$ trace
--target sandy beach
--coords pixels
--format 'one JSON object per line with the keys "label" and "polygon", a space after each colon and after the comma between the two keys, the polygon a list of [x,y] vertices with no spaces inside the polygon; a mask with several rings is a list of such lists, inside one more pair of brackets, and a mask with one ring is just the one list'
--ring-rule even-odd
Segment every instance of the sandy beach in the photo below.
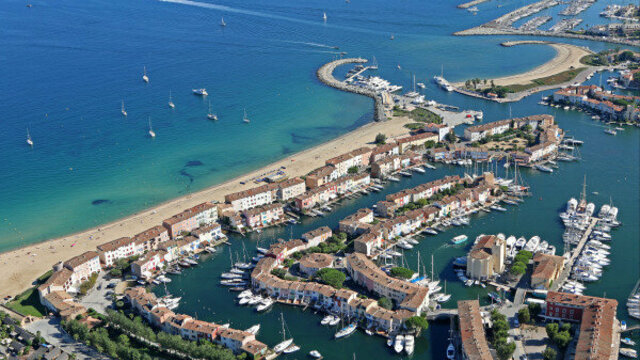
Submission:
{"label": "sandy beach", "polygon": [[[593,52],[585,48],[569,44],[548,42],[544,41],[515,41],[502,44],[507,47],[521,45],[547,45],[553,47],[556,51],[556,56],[549,61],[529,71],[519,74],[492,79],[488,79],[488,82],[492,81],[497,85],[524,85],[531,84],[533,80],[550,76],[575,68],[588,67],[580,62],[580,59],[587,55],[593,54]],[[464,82],[454,83],[453,86],[458,87],[464,86]]]}
{"label": "sandy beach", "polygon": [[49,270],[56,263],[90,250],[95,250],[96,246],[105,242],[125,236],[132,236],[153,226],[160,225],[163,220],[185,209],[206,201],[224,201],[224,194],[244,190],[258,185],[249,180],[244,186],[239,182],[248,180],[283,166],[287,175],[291,177],[304,175],[313,169],[323,165],[326,159],[363,146],[371,146],[377,133],[385,133],[389,139],[408,134],[408,130],[402,126],[413,121],[406,118],[395,118],[389,121],[369,123],[333,140],[295,154],[244,175],[195,193],[169,201],[155,207],[119,220],[79,233],[35,244],[0,254],[0,271],[3,275],[0,279],[0,298],[9,295],[14,296],[29,288],[37,277]]}

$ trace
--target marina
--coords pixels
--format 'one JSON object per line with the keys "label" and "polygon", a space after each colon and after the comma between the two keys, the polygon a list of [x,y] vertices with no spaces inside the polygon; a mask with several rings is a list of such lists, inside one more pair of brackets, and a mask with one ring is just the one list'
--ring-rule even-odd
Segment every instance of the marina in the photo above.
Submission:
{"label": "marina", "polygon": [[[48,95],[28,81],[20,85],[12,73],[7,79],[21,97],[31,87],[35,98],[43,99],[39,105],[22,112],[23,105],[8,102],[7,124],[16,124],[18,144],[2,144],[8,163],[9,175],[5,181],[4,250],[96,226],[96,233],[70,237],[53,244],[38,244],[0,258],[0,264],[15,261],[15,268],[49,262],[55,256],[112,239],[120,223],[107,223],[137,212],[130,233],[149,227],[145,219],[153,210],[142,210],[176,196],[198,198],[196,191],[233,178],[236,184],[253,176],[233,177],[352,130],[372,119],[372,99],[327,89],[312,78],[316,67],[337,55],[334,43],[353,54],[371,55],[371,45],[383,41],[391,48],[374,53],[381,64],[376,76],[392,84],[408,85],[411,71],[422,81],[439,72],[445,62],[450,80],[503,74],[486,71],[484,61],[509,72],[532,68],[550,57],[551,52],[524,49],[502,56],[493,55],[495,43],[484,38],[456,39],[468,52],[484,52],[487,58],[466,69],[460,59],[449,60],[440,55],[451,48],[449,35],[467,18],[485,19],[496,4],[471,3],[478,8],[477,15],[458,10],[460,17],[448,12],[445,23],[429,40],[436,51],[415,49],[406,57],[407,29],[396,26],[369,34],[358,10],[314,9],[311,24],[279,19],[290,28],[286,35],[267,30],[276,10],[265,5],[261,14],[223,13],[204,7],[164,2],[136,5],[136,9],[118,15],[148,25],[156,21],[165,23],[148,36],[134,28],[134,47],[149,50],[144,60],[131,58],[128,40],[100,31],[105,52],[118,43],[117,58],[133,69],[122,68],[102,52],[93,59],[81,54],[96,44],[68,42],[69,32],[50,36],[61,48],[48,50],[52,63],[65,64],[57,74],[48,68],[50,79],[84,91],[85,97],[47,85]],[[637,215],[637,187],[632,178],[638,162],[637,154],[627,151],[637,146],[637,129],[629,127],[611,137],[584,114],[536,105],[539,98],[512,104],[516,116],[545,112],[555,114],[559,125],[584,144],[577,155],[577,145],[566,142],[561,160],[579,156],[583,161],[549,162],[528,168],[518,167],[532,195],[523,200],[519,195],[505,197],[493,206],[425,228],[387,251],[397,262],[414,269],[418,254],[436,256],[434,273],[446,293],[431,299],[451,309],[458,300],[479,298],[484,306],[492,301],[488,294],[501,292],[487,282],[465,286],[451,270],[466,253],[472,240],[453,245],[451,239],[464,235],[474,240],[479,234],[515,234],[526,239],[524,246],[536,236],[559,250],[563,248],[564,221],[558,221],[557,209],[587,173],[594,203],[606,204],[611,196],[620,210],[619,221],[629,225]],[[153,279],[153,292],[163,296],[168,288],[167,307],[207,321],[215,321],[260,334],[259,339],[270,346],[282,343],[280,316],[282,312],[291,330],[283,340],[294,339],[282,349],[281,359],[350,357],[390,359],[408,355],[427,360],[449,357],[448,325],[436,320],[419,336],[401,339],[400,356],[369,328],[355,331],[346,338],[334,340],[335,332],[349,325],[320,326],[325,314],[315,314],[315,309],[254,298],[241,307],[238,297],[250,283],[245,275],[260,256],[252,254],[230,265],[226,249],[209,247],[200,254],[200,260],[184,258]],[[450,166],[446,163],[405,170],[382,184],[363,188],[327,206],[314,209],[315,216],[290,215],[278,226],[246,234],[228,233],[231,253],[243,254],[243,247],[265,250],[278,239],[296,238],[324,224],[335,228],[340,220],[360,208],[370,208],[391,193],[454,173],[464,177],[469,165]],[[607,232],[597,220],[574,263],[596,259],[604,271],[593,271],[596,281],[573,279],[579,273],[568,274],[564,289],[618,299],[620,316],[633,328],[634,293],[629,293],[638,276],[627,255],[637,253],[637,231],[633,226],[619,226]],[[506,106],[435,89],[428,80],[422,91],[431,100],[465,109],[480,109],[488,121],[511,117]],[[227,48],[203,49],[199,54],[177,45],[180,31],[204,35],[200,25],[207,29],[207,41],[216,41],[224,29]],[[62,12],[75,12],[82,22],[96,8],[62,2],[59,10],[47,9],[41,27],[49,27]],[[28,57],[18,56],[7,65],[18,74],[26,73],[26,58],[37,59],[43,52],[19,35],[15,41]],[[101,24],[114,29],[112,14],[118,5],[92,4],[107,8]],[[75,75],[72,68],[88,68],[81,77],[109,89],[106,95]],[[418,11],[442,11],[443,4],[409,4]],[[223,56],[233,47],[243,48],[230,66]],[[206,86],[216,112],[207,100],[189,90]],[[307,14],[292,4],[291,18],[306,19]],[[38,27],[25,30],[30,39],[44,38]],[[43,188],[58,183],[65,200]],[[189,59],[191,70],[180,69],[178,54]],[[43,198],[59,204],[60,211],[50,211]],[[170,17],[158,14],[158,9],[179,9]],[[327,46],[291,43],[319,39]],[[259,72],[251,49],[261,50]],[[611,165],[619,153],[630,154],[616,166]],[[20,25],[10,8],[9,27]],[[49,218],[33,216],[41,208],[52,214]],[[208,25],[199,24],[202,14],[212,15]],[[283,172],[290,176],[294,162],[289,159]],[[63,48],[79,60],[70,62],[62,54]],[[287,72],[271,67],[271,63],[285,64]],[[49,81],[39,70],[35,73],[46,86]],[[17,200],[12,191],[29,188]],[[98,106],[85,94],[100,95]],[[419,18],[409,13],[400,20],[414,21]],[[352,29],[333,28],[339,20]],[[126,79],[140,88],[118,85]],[[209,115],[220,115],[219,122],[205,120]],[[430,59],[418,66],[412,57]],[[84,24],[90,34],[97,24]],[[599,2],[584,13],[601,9]],[[11,275],[15,270],[5,265],[3,271]],[[157,56],[158,44],[163,46],[163,56]],[[22,122],[42,118],[31,126]],[[173,205],[172,213],[187,206]],[[454,130],[460,136],[466,124]],[[88,152],[100,162],[88,161]],[[140,81],[142,63],[146,80]],[[389,41],[389,33],[395,33],[396,41]],[[194,35],[193,44],[204,40]],[[31,164],[26,170],[16,163]],[[517,4],[504,4],[506,11]],[[323,12],[330,16],[323,25]],[[33,10],[45,11],[37,3]],[[85,151],[88,143],[96,151]],[[639,342],[633,333],[628,340]],[[16,46],[8,48],[13,57]],[[250,116],[251,125],[242,124]],[[11,295],[21,292],[11,288]]]}

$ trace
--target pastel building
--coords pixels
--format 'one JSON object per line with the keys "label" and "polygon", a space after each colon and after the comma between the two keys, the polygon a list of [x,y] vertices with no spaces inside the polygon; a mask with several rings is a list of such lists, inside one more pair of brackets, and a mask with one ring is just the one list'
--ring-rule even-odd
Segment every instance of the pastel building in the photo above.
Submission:
{"label": "pastel building", "polygon": [[179,236],[183,233],[187,233],[203,225],[211,224],[217,220],[217,208],[214,204],[208,203],[202,203],[173,216],[163,221],[163,225],[168,231],[171,238],[175,238]]}

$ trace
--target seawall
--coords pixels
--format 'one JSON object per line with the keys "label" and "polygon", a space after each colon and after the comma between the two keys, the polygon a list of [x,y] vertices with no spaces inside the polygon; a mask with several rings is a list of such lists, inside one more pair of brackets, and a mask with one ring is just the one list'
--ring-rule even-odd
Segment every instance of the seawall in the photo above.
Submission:
{"label": "seawall", "polygon": [[351,63],[365,63],[369,60],[361,58],[347,58],[333,61],[323,65],[317,70],[316,74],[319,80],[326,85],[343,91],[350,92],[370,97],[374,100],[374,121],[384,121],[387,119],[385,114],[381,97],[373,91],[365,89],[337,80],[333,75],[335,68],[339,66]]}

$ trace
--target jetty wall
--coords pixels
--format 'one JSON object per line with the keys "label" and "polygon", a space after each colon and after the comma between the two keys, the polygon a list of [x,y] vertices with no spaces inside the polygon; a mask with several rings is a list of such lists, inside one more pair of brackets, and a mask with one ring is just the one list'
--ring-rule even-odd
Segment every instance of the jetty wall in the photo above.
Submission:
{"label": "jetty wall", "polygon": [[383,121],[387,120],[385,113],[381,96],[374,91],[365,89],[340,81],[333,76],[333,71],[339,66],[351,63],[365,63],[369,60],[361,58],[348,58],[344,59],[336,60],[323,65],[317,70],[316,74],[319,80],[326,85],[343,91],[350,92],[366,96],[372,98],[374,101],[374,121]]}

